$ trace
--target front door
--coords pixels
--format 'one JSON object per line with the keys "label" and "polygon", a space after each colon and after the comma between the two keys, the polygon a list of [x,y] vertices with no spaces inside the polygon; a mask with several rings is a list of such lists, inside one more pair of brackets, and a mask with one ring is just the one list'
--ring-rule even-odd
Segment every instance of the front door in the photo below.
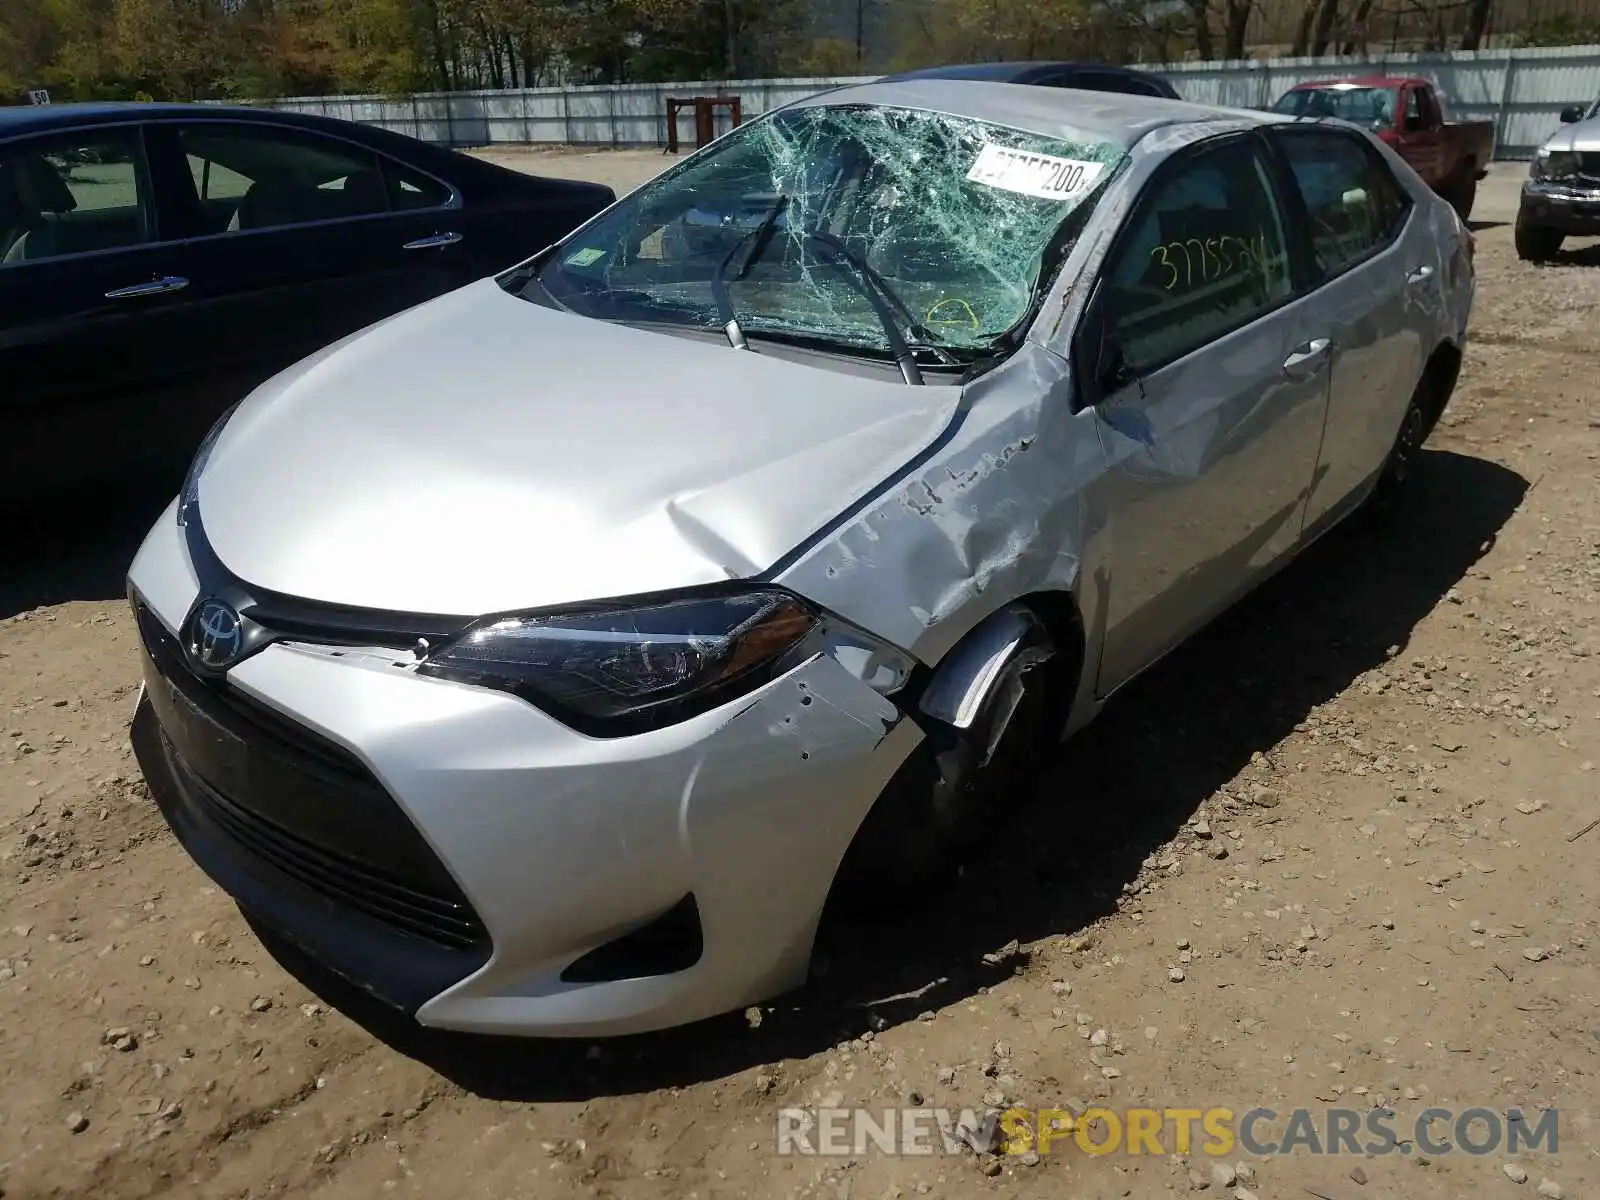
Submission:
{"label": "front door", "polygon": [[47,491],[71,489],[115,475],[135,474],[183,457],[185,448],[173,442],[166,420],[165,399],[184,369],[189,260],[182,245],[163,239],[140,126],[132,123],[22,139],[0,146],[0,499],[13,503]]}
{"label": "front door", "polygon": [[1105,339],[1121,362],[1123,383],[1096,405],[1095,418],[1107,463],[1105,503],[1109,526],[1109,598],[1098,691],[1106,695],[1232,602],[1298,543],[1304,504],[1311,485],[1327,402],[1329,342],[1308,297],[1298,294],[1286,227],[1263,142],[1241,134],[1207,144],[1175,161],[1152,180],[1108,261],[1097,300]]}

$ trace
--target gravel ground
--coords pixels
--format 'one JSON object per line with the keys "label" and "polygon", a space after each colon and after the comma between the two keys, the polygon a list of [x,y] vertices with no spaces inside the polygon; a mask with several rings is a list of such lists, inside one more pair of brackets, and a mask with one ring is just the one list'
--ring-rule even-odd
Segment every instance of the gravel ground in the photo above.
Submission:
{"label": "gravel ground", "polygon": [[[120,575],[158,500],[78,519],[91,535],[38,534],[0,563],[0,1191],[20,1197],[618,1197],[1147,1197],[1194,1190],[1237,1199],[1600,1195],[1600,969],[1596,962],[1600,796],[1600,378],[1600,250],[1582,250],[1546,270],[1517,263],[1506,224],[1517,172],[1504,170],[1483,190],[1478,312],[1460,389],[1421,463],[1409,503],[1385,529],[1341,531],[1136,685],[1041,774],[1036,802],[1018,807],[956,892],[924,896],[920,920],[834,945],[821,983],[762,1011],[667,1035],[590,1047],[441,1038],[396,1025],[257,936],[172,842],[139,780],[125,740],[137,683],[136,646]],[[1560,1151],[1208,1158],[1202,1153],[1091,1157],[1068,1145],[1042,1158],[776,1156],[776,1109],[824,1102],[980,1106],[1003,1098],[1039,1107],[1395,1107],[1402,1136],[1423,1108],[1559,1109]],[[634,183],[664,164],[660,154],[514,155],[524,168]]]}

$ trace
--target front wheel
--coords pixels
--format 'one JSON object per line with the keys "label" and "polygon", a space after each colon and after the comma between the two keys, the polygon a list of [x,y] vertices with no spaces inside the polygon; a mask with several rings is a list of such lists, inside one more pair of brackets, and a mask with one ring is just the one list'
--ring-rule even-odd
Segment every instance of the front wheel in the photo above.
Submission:
{"label": "front wheel", "polygon": [[864,901],[879,905],[897,893],[931,881],[959,863],[966,848],[986,842],[1005,826],[1012,806],[1024,802],[1043,758],[1062,728],[1066,678],[1055,638],[1035,613],[1021,607],[1028,631],[1020,638],[967,729],[936,725],[891,781],[861,824],[841,866],[829,906],[836,910],[860,910]]}
{"label": "front wheel", "polygon": [[1514,230],[1514,243],[1518,256],[1525,261],[1540,263],[1549,261],[1560,250],[1564,236],[1558,231],[1536,224],[1523,213],[1519,213]]}

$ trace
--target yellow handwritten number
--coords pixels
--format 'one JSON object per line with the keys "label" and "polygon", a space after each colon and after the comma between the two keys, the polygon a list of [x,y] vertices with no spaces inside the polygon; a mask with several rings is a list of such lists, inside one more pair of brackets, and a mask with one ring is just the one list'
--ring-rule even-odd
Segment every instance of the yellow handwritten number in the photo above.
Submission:
{"label": "yellow handwritten number", "polygon": [[1159,256],[1160,264],[1170,272],[1170,279],[1162,284],[1163,288],[1170,291],[1178,282],[1179,276],[1177,269],[1170,261],[1168,253],[1168,248],[1164,243],[1154,247],[1151,252],[1152,257]]}

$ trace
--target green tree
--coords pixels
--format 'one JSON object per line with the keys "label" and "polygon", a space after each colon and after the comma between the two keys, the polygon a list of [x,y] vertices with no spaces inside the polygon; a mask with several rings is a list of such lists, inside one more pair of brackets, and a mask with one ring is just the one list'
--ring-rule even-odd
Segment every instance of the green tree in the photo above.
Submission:
{"label": "green tree", "polygon": [[802,75],[830,77],[854,75],[862,71],[855,44],[843,38],[830,37],[813,40],[801,53],[796,66]]}
{"label": "green tree", "polygon": [[901,68],[957,62],[1023,60],[1074,57],[1081,49],[1090,25],[1087,0],[933,0],[927,5],[907,8],[900,37],[902,49],[894,64]]}
{"label": "green tree", "polygon": [[1600,18],[1575,16],[1569,13],[1558,13],[1540,17],[1525,24],[1514,33],[1516,44],[1523,46],[1546,46],[1585,45],[1600,41]]}

